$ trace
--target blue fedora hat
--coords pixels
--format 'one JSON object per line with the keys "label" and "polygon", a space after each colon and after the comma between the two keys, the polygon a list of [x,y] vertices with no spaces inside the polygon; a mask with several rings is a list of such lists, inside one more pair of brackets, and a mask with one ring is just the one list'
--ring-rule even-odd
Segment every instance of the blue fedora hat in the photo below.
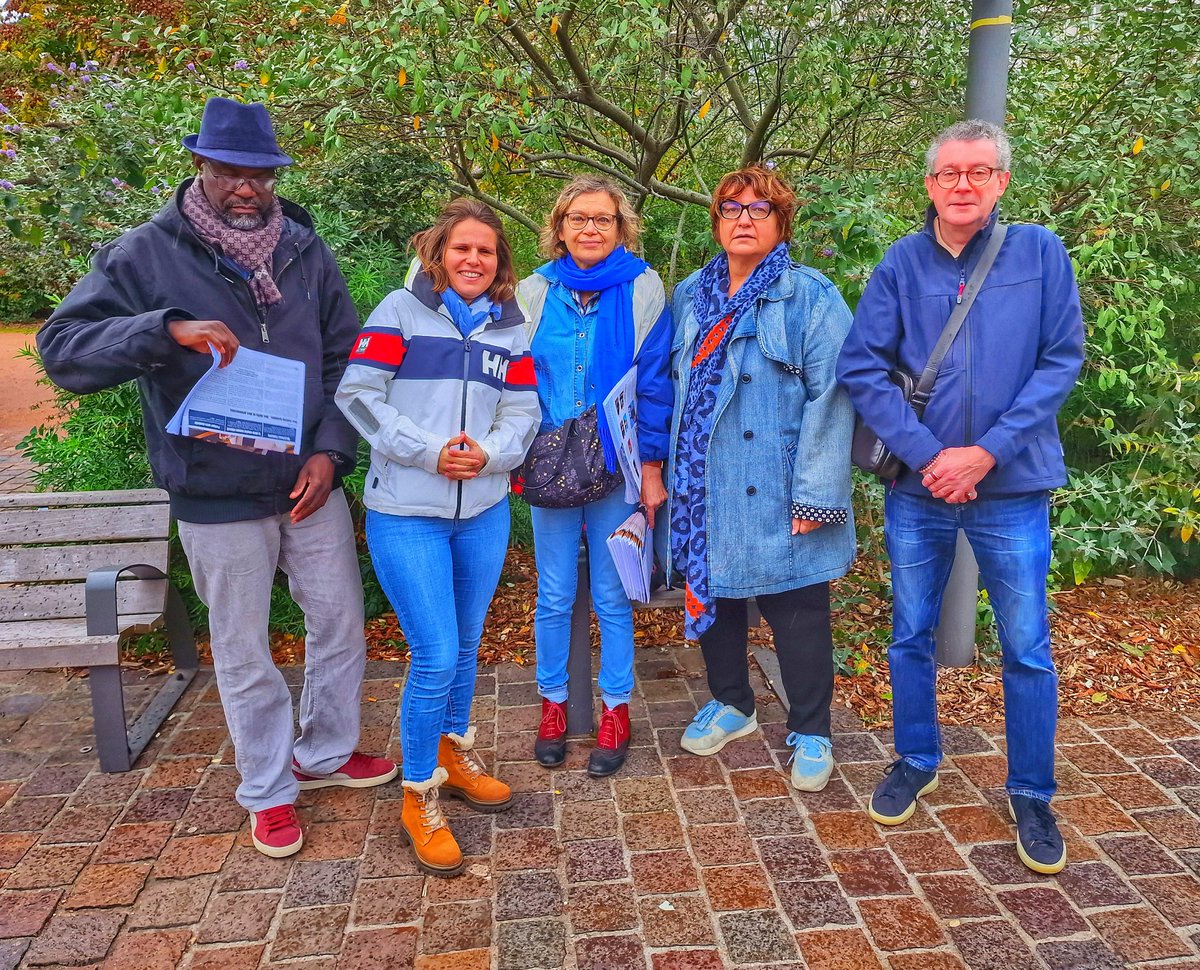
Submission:
{"label": "blue fedora hat", "polygon": [[243,104],[223,97],[210,97],[205,105],[199,133],[185,136],[181,142],[186,149],[207,159],[248,168],[271,168],[290,165],[294,160],[280,150],[266,107],[260,103]]}

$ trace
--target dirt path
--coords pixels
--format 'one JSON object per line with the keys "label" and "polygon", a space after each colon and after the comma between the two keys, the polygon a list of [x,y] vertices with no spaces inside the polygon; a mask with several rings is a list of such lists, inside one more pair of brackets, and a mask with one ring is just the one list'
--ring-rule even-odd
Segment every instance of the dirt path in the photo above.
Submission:
{"label": "dirt path", "polygon": [[52,397],[49,389],[37,383],[38,373],[31,360],[19,355],[21,348],[33,345],[36,328],[0,329],[0,449],[10,449],[34,426],[50,421],[52,417],[49,407]]}

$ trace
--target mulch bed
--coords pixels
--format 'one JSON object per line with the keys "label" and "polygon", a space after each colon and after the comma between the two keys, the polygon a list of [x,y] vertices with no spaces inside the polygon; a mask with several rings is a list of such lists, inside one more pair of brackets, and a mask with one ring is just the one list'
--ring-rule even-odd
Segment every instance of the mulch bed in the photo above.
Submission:
{"label": "mulch bed", "polygon": [[[1119,577],[1056,592],[1051,620],[1062,714],[1078,716],[1198,709],[1200,700],[1200,583]],[[833,617],[839,640],[859,642],[855,676],[838,676],[835,702],[855,710],[869,726],[890,724],[890,691],[885,649],[891,606],[873,591],[880,588],[878,563],[865,562],[840,583],[842,608]],[[536,573],[531,552],[512,548],[490,611],[480,650],[481,663],[532,663]],[[997,651],[990,651],[971,667],[943,669],[938,680],[940,714],[944,722],[956,724],[996,723],[1003,720],[1002,686]],[[651,647],[683,640],[682,615],[672,610],[639,610],[635,612],[635,645]],[[374,660],[406,660],[407,650],[393,613],[367,621],[368,658]],[[279,636],[272,645],[277,661],[284,664],[303,662],[303,638]],[[751,643],[771,644],[771,633],[765,624],[751,632]],[[592,643],[600,642],[593,616]]]}

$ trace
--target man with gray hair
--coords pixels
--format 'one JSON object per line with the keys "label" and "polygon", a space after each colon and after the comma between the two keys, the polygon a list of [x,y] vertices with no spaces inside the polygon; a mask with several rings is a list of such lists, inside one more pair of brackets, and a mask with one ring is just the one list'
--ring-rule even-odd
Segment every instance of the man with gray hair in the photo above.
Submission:
{"label": "man with gray hair", "polygon": [[[1049,803],[1055,791],[1054,743],[1057,715],[1057,677],[1051,656],[1045,586],[1050,562],[1049,490],[1067,483],[1056,415],[1072,389],[1083,361],[1083,332],[1078,292],[1069,258],[1059,237],[1039,225],[999,226],[998,202],[1010,182],[1011,149],[1003,130],[989,123],[970,119],[940,133],[928,149],[925,184],[930,201],[923,230],[891,246],[866,287],[839,360],[838,375],[863,421],[906,466],[885,493],[885,536],[893,572],[893,638],[889,655],[897,759],[872,795],[868,814],[880,824],[897,825],[912,817],[918,797],[935,790],[942,753],[936,706],[934,634],[961,527],[973,547],[997,622],[1002,652],[1008,764],[1006,787],[1021,860],[1034,871],[1053,874],[1065,866],[1066,851]],[[920,376],[954,312],[965,301],[968,309],[941,363],[924,414],[918,415],[890,375],[898,369]]]}

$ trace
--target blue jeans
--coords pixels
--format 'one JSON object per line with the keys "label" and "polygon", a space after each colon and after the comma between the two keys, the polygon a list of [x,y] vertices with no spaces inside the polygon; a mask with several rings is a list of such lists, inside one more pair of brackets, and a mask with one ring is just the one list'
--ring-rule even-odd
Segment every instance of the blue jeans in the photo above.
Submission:
{"label": "blue jeans", "polygon": [[625,502],[623,485],[608,496],[579,508],[561,509],[532,508],[538,587],[535,632],[538,689],[542,697],[562,704],[567,699],[567,668],[572,614],[577,592],[577,564],[582,526],[587,526],[591,593],[600,631],[601,651],[598,683],[604,703],[611,708],[629,701],[633,686],[633,625],[632,608],[606,544],[608,538],[636,507]]}
{"label": "blue jeans", "polygon": [[435,771],[440,734],[465,734],[475,687],[478,648],[486,615],[504,564],[510,525],[507,498],[473,518],[456,520],[436,517],[390,515],[368,510],[366,521],[367,542],[378,579],[394,609],[411,652],[411,663],[403,693],[400,714],[400,737],[403,753],[403,779],[416,782],[427,781]]}
{"label": "blue jeans", "polygon": [[995,613],[1002,652],[1008,768],[1007,792],[1049,801],[1055,792],[1054,745],[1057,716],[1057,676],[1051,657],[1046,591],[1050,558],[1049,495],[1045,492],[979,499],[959,505],[889,489],[885,504],[885,536],[891,563],[893,595],[893,642],[888,652],[893,702],[896,755],[920,770],[933,771],[943,758],[936,708],[934,634],[955,550],[958,529],[963,528],[978,561],[981,579]]}

